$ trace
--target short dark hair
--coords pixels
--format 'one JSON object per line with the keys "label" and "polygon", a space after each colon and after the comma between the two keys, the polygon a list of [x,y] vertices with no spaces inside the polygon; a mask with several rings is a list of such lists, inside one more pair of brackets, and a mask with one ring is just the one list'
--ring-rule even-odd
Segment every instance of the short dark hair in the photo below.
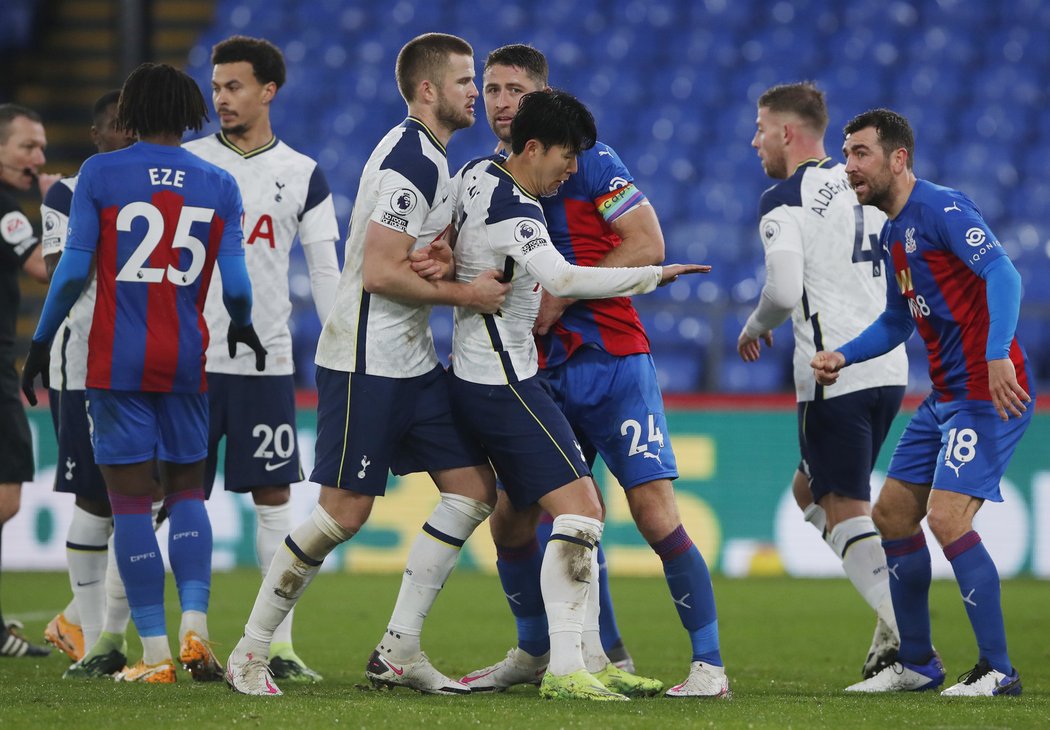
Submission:
{"label": "short dark hair", "polygon": [[547,86],[548,80],[549,68],[547,60],[543,53],[533,47],[523,44],[511,44],[496,49],[489,53],[486,59],[484,69],[488,70],[492,66],[498,65],[519,68],[525,71],[527,75],[542,86]]}
{"label": "short dark hair", "polygon": [[112,90],[105,93],[96,100],[93,107],[92,116],[92,120],[96,121],[100,119],[108,107],[118,103],[121,91],[118,89]]}
{"label": "short dark hair", "polygon": [[426,33],[411,40],[400,51],[396,61],[395,74],[400,93],[408,104],[413,102],[418,85],[426,78],[437,83],[442,81],[447,68],[450,54],[473,56],[473,50],[468,42],[456,36],[442,33]]}
{"label": "short dark hair", "polygon": [[10,126],[13,121],[20,117],[24,117],[33,122],[42,123],[40,115],[35,111],[27,107],[13,103],[0,104],[0,144],[6,143],[10,135]]}
{"label": "short dark hair", "polygon": [[828,112],[824,93],[816,87],[813,82],[804,81],[796,83],[776,85],[765,91],[759,98],[757,106],[778,113],[786,112],[796,114],[822,136],[825,132],[828,125]]}
{"label": "short dark hair", "polygon": [[132,72],[125,82],[120,95],[117,112],[117,126],[141,137],[162,134],[172,134],[181,135],[187,129],[198,131],[208,118],[206,105],[200,90],[195,81],[183,72],[167,64],[143,63]]}
{"label": "short dark hair", "polygon": [[553,146],[563,146],[578,154],[593,147],[597,139],[596,125],[592,114],[585,105],[569,93],[558,90],[532,92],[523,96],[511,125],[512,152],[519,155],[529,140],[536,139],[547,149]]}
{"label": "short dark hair", "polygon": [[876,131],[880,145],[888,158],[896,149],[904,148],[907,153],[907,169],[913,169],[914,147],[914,134],[909,122],[903,115],[885,108],[879,108],[866,111],[856,116],[846,124],[843,131],[845,137],[866,128],[873,127]]}
{"label": "short dark hair", "polygon": [[247,62],[251,64],[255,78],[262,84],[273,83],[280,89],[286,81],[286,68],[282,52],[271,41],[240,35],[235,35],[220,42],[213,46],[211,60],[213,65],[241,62]]}

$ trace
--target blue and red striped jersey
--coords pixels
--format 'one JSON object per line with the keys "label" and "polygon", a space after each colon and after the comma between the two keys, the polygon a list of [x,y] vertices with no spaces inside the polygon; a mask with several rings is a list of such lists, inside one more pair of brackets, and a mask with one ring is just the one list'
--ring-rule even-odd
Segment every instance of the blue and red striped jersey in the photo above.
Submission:
{"label": "blue and red striped jersey", "polygon": [[242,207],[239,189],[230,174],[181,148],[140,142],[126,149],[94,156],[83,164],[72,204],[67,248],[96,252],[97,296],[88,344],[87,388],[157,392],[203,392],[206,388],[204,362],[209,333],[202,313],[217,255],[243,255],[241,223]]}
{"label": "blue and red striped jersey", "polygon": [[[556,248],[571,264],[593,266],[621,243],[610,224],[629,211],[646,202],[644,195],[635,187],[632,175],[612,148],[600,142],[578,156],[578,171],[569,178],[555,195],[541,199],[549,233]],[[615,356],[650,352],[649,340],[629,296],[605,299],[578,301],[567,309],[548,335],[537,338],[540,368],[557,366],[570,358],[576,349],[584,345],[595,346]]]}
{"label": "blue and red striped jersey", "polygon": [[[906,204],[896,218],[888,221],[882,230],[881,241],[888,267],[894,272],[895,282],[889,282],[902,296],[926,346],[933,389],[941,401],[970,400],[990,400],[986,354],[989,332],[989,313],[985,281],[981,274],[991,263],[1007,255],[974,203],[963,193],[919,179]],[[1009,358],[1014,363],[1018,384],[1031,394],[1033,382],[1029,379],[1026,354],[1014,336],[1009,345]]]}

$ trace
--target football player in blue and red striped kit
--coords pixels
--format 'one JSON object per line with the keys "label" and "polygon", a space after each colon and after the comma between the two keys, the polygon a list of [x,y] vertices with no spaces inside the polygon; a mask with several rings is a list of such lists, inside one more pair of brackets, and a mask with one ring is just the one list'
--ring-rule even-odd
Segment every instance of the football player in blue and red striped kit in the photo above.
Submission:
{"label": "football player in blue and red striped kit", "polygon": [[960,192],[916,178],[913,171],[914,135],[906,118],[891,111],[878,108],[855,117],[845,127],[846,172],[861,204],[875,205],[889,216],[880,236],[887,268],[895,274],[887,280],[887,309],[868,329],[834,352],[817,352],[812,363],[819,384],[833,385],[841,368],[883,354],[907,339],[916,328],[926,344],[933,389],[912,418],[893,454],[885,484],[872,513],[887,555],[892,600],[901,636],[898,662],[846,691],[873,692],[929,690],[942,685],[946,672],[932,644],[928,595],[931,581],[930,555],[920,523],[924,517],[952,566],[977,641],[979,656],[976,666],[942,694],[949,696],[1000,696],[1021,694],[1021,679],[1007,652],[998,572],[972,522],[985,500],[1002,501],[1000,479],[1034,412],[1033,380],[1025,354],[1015,335],[1021,296],[1020,276],[972,200]]}
{"label": "football player in blue and red striped kit", "polygon": [[114,518],[114,547],[133,618],[143,643],[143,659],[118,677],[126,681],[168,683],[176,681],[164,616],[164,568],[151,517],[153,473],[156,458],[170,518],[169,555],[181,602],[180,660],[197,680],[220,680],[222,670],[208,644],[206,616],[210,594],[212,533],[204,503],[203,474],[207,451],[208,411],[204,365],[208,334],[202,311],[216,261],[223,277],[225,302],[231,315],[230,348],[242,341],[256,352],[258,370],[263,368],[265,353],[251,325],[251,292],[242,246],[240,193],[231,175],[179,147],[184,129],[198,129],[208,114],[196,82],[170,65],[143,64],[130,75],[122,90],[117,109],[117,125],[137,135],[139,142],[123,150],[94,156],[84,163],[72,202],[66,251],[56,270],[23,371],[22,385],[29,402],[36,403],[33,381],[38,374],[46,378],[50,342],[84,286],[94,261],[97,274],[97,296],[88,345],[87,399],[95,459],[104,475]]}

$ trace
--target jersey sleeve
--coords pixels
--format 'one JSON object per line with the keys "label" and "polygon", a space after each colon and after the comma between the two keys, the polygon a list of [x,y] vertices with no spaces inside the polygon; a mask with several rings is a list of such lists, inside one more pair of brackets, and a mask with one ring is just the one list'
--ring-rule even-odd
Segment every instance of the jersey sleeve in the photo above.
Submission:
{"label": "jersey sleeve", "polygon": [[244,256],[243,235],[241,224],[243,217],[243,205],[240,190],[231,174],[223,172],[223,207],[220,213],[224,223],[218,256]]}
{"label": "jersey sleeve", "polygon": [[647,203],[647,199],[635,185],[633,176],[614,150],[603,144],[597,143],[594,149],[588,152],[585,171],[585,180],[588,191],[599,213],[607,223],[611,223],[625,214],[639,206]]}
{"label": "jersey sleeve", "polygon": [[309,184],[303,211],[299,218],[299,235],[301,243],[305,246],[315,242],[334,241],[339,238],[338,224],[336,220],[333,198],[324,173],[319,166],[315,166]]}
{"label": "jersey sleeve", "polygon": [[63,181],[59,181],[50,187],[41,206],[42,235],[41,246],[43,256],[57,255],[61,253],[65,247],[69,217],[72,202],[73,190]]}
{"label": "jersey sleeve", "polygon": [[959,192],[941,199],[947,203],[940,210],[932,204],[927,208],[926,215],[933,216],[936,229],[944,244],[972,270],[980,276],[988,265],[1007,254],[985,221],[974,203],[966,196]]}
{"label": "jersey sleeve", "polygon": [[89,158],[82,167],[76,188],[73,194],[70,209],[66,242],[66,249],[74,249],[93,252],[97,249],[100,231],[100,211],[94,198],[97,177],[100,173],[96,172],[96,165],[92,164],[95,158]]}
{"label": "jersey sleeve", "polygon": [[377,178],[378,194],[376,205],[370,217],[372,221],[415,238],[419,235],[430,209],[427,196],[407,177],[397,170],[387,169]]}
{"label": "jersey sleeve", "polygon": [[21,210],[15,209],[0,216],[0,243],[3,247],[4,258],[15,260],[20,267],[27,259],[39,242],[29,220]]}

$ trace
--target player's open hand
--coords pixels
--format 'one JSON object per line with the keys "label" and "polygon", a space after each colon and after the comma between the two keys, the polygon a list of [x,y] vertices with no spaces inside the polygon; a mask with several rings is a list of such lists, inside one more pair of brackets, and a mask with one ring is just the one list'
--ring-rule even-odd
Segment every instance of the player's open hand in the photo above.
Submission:
{"label": "player's open hand", "polygon": [[28,402],[33,406],[37,405],[34,381],[39,374],[44,388],[49,388],[49,345],[45,343],[32,342],[24,363],[21,376],[21,388]]}
{"label": "player's open hand", "polygon": [[468,286],[469,294],[469,299],[465,306],[482,313],[495,313],[499,310],[511,288],[511,284],[502,282],[503,272],[494,269],[481,272]]}
{"label": "player's open hand", "polygon": [[662,286],[674,282],[678,277],[682,275],[702,273],[709,273],[713,267],[709,265],[691,264],[671,264],[662,267],[663,271],[659,285]]}
{"label": "player's open hand", "polygon": [[267,351],[261,343],[252,325],[238,326],[231,321],[228,331],[228,345],[229,355],[232,359],[236,356],[237,344],[242,343],[248,346],[255,354],[256,363],[255,364],[256,370],[260,372],[264,371]]}
{"label": "player's open hand", "polygon": [[451,224],[441,233],[441,235],[429,244],[411,252],[408,257],[411,267],[416,274],[429,281],[433,281],[450,278],[454,272],[453,252],[450,239],[453,231]]}
{"label": "player's open hand", "polygon": [[572,298],[556,297],[543,289],[541,296],[540,307],[533,328],[533,333],[540,336],[546,335],[563,314],[567,308],[578,300]]}
{"label": "player's open hand", "polygon": [[759,359],[761,350],[760,341],[765,342],[767,347],[772,347],[773,343],[772,331],[767,331],[763,333],[757,338],[753,338],[747,335],[746,331],[742,331],[738,337],[737,350],[742,359],[746,362],[753,362]]}
{"label": "player's open hand", "polygon": [[839,377],[838,373],[845,365],[845,358],[839,351],[818,351],[810,363],[814,371],[815,378],[818,384],[826,386],[833,385]]}
{"label": "player's open hand", "polygon": [[989,389],[994,407],[999,415],[1004,421],[1009,420],[1010,416],[1019,417],[1027,410],[1026,403],[1031,402],[1031,396],[1017,383],[1015,367],[1009,358],[988,360],[988,375]]}

